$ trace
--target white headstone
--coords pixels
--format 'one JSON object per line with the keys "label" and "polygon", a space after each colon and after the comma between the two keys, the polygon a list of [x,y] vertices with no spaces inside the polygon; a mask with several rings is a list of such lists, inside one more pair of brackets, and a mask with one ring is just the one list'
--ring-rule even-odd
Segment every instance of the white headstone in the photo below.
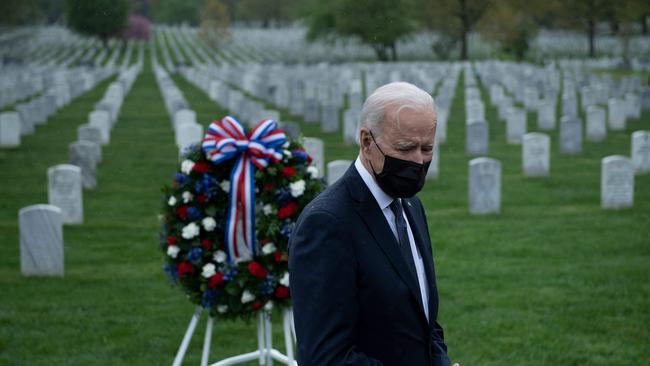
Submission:
{"label": "white headstone", "polygon": [[352,161],[348,160],[335,160],[327,163],[327,181],[328,185],[331,185],[343,176],[352,163]]}
{"label": "white headstone", "polygon": [[344,142],[348,144],[356,143],[357,144],[359,143],[358,132],[359,134],[358,127],[360,116],[358,110],[347,109],[344,113],[344,123],[343,134]]}
{"label": "white headstone", "polygon": [[633,206],[634,186],[634,169],[631,160],[626,157],[618,155],[612,155],[602,159],[601,182],[601,207],[605,209],[619,209]]}
{"label": "white headstone", "polygon": [[549,176],[550,172],[550,138],[547,134],[535,132],[524,134],[522,150],[522,166],[524,176],[533,177]]}
{"label": "white headstone", "polygon": [[303,143],[305,150],[312,158],[312,165],[318,169],[318,177],[324,177],[324,145],[321,139],[309,137],[305,137]]}
{"label": "white headstone", "polygon": [[101,135],[101,144],[104,145],[108,144],[110,141],[110,133],[112,125],[110,119],[109,113],[103,110],[95,110],[89,114],[89,120],[88,125],[99,128]]}
{"label": "white headstone", "polygon": [[61,164],[49,168],[47,173],[48,175],[48,200],[49,204],[59,207],[61,210],[64,224],[79,224],[83,223],[83,207],[82,184],[82,176],[81,169],[77,166],[66,164]]}
{"label": "white headstone", "polygon": [[64,276],[64,269],[63,228],[62,229],[63,219],[61,208],[55,206],[43,204],[39,204],[21,208],[19,212],[21,273],[25,276]]}
{"label": "white headstone", "polygon": [[622,103],[620,99],[610,98],[608,102],[608,116],[609,128],[614,131],[625,130],[626,114]]}
{"label": "white headstone", "polygon": [[175,112],[174,117],[173,124],[175,131],[179,126],[184,123],[197,123],[196,116],[196,112],[193,111],[188,109],[182,109]]}
{"label": "white headstone", "polygon": [[430,164],[427,172],[426,179],[437,179],[439,175],[439,148],[440,144],[436,137],[436,141],[434,143],[433,149],[432,160]]}
{"label": "white headstone", "polygon": [[513,106],[508,114],[507,121],[507,144],[521,144],[523,136],[527,131],[526,114],[525,110],[514,107]]}
{"label": "white headstone", "polygon": [[473,159],[469,163],[469,212],[473,214],[482,214],[499,213],[501,205],[501,164],[497,159],[483,157]]}
{"label": "white headstone", "polygon": [[470,156],[483,156],[488,154],[489,134],[488,122],[483,120],[474,120],[466,126],[466,153]]}
{"label": "white headstone", "polygon": [[188,147],[193,144],[202,142],[203,136],[203,127],[196,123],[182,123],[177,126],[176,133],[176,139],[180,155]]}
{"label": "white headstone", "polygon": [[537,126],[539,130],[554,130],[556,123],[556,105],[551,101],[545,101],[539,104],[537,116],[538,120],[537,122]]}
{"label": "white headstone", "polygon": [[586,139],[592,142],[600,142],[604,140],[607,135],[606,117],[605,110],[602,108],[594,105],[587,107]]}
{"label": "white headstone", "polygon": [[0,114],[0,148],[11,148],[20,146],[21,140],[21,123],[19,114],[16,112],[4,112]]}
{"label": "white headstone", "polygon": [[636,131],[632,134],[631,141],[631,152],[632,160],[636,174],[641,174],[650,173],[650,131]]}
{"label": "white headstone", "polygon": [[567,155],[575,155],[582,152],[582,124],[578,116],[565,116],[561,118],[560,127],[560,132],[559,136],[560,140],[560,153]]}
{"label": "white headstone", "polygon": [[88,124],[83,124],[78,127],[77,131],[78,133],[78,141],[88,141],[96,143],[100,145],[103,140],[102,136],[102,132],[100,128],[96,126],[92,126]]}
{"label": "white headstone", "polygon": [[96,153],[98,145],[96,143],[88,141],[79,141],[69,144],[69,160],[70,164],[81,168],[82,176],[82,184],[84,189],[95,189],[97,184],[96,175],[97,158]]}
{"label": "white headstone", "polygon": [[329,104],[325,104],[322,106],[321,125],[321,129],[323,132],[328,133],[339,131],[339,110],[337,106]]}

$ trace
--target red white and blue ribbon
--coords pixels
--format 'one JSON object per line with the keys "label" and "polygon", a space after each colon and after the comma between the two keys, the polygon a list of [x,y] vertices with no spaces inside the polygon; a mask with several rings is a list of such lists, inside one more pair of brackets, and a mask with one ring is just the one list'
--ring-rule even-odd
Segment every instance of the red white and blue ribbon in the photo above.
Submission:
{"label": "red white and blue ribbon", "polygon": [[221,120],[214,121],[209,127],[202,144],[202,148],[208,158],[216,165],[233,158],[237,159],[231,173],[225,239],[229,261],[234,262],[242,256],[238,248],[237,224],[241,221],[243,225],[243,239],[247,247],[254,256],[256,251],[255,228],[255,195],[254,172],[255,168],[263,170],[272,162],[281,161],[283,156],[280,148],[287,140],[284,132],[279,129],[276,121],[268,119],[260,121],[254,128],[247,132],[238,120],[231,116],[227,116]]}

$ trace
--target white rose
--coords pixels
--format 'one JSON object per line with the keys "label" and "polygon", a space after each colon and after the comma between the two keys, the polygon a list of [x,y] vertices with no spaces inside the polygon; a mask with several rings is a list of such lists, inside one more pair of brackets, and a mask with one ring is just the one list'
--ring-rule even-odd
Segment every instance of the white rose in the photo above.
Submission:
{"label": "white rose", "polygon": [[182,237],[185,239],[191,239],[199,235],[200,230],[199,226],[195,223],[191,223],[182,228]]}
{"label": "white rose", "polygon": [[226,261],[227,257],[226,253],[224,251],[218,250],[213,254],[213,259],[218,263],[222,263]]}
{"label": "white rose", "polygon": [[284,157],[289,158],[293,157],[292,156],[292,153],[288,150],[283,150],[283,153]]}
{"label": "white rose", "polygon": [[229,193],[230,189],[230,182],[227,180],[225,180],[220,183],[221,190],[222,189],[225,193]]}
{"label": "white rose", "polygon": [[274,244],[275,243],[268,243],[262,247],[262,250],[263,254],[268,255],[269,255],[275,252],[277,248],[276,247]]}
{"label": "white rose", "polygon": [[188,191],[186,191],[182,193],[182,198],[184,203],[189,203],[193,198],[194,197],[192,193]]}
{"label": "white rose", "polygon": [[309,166],[308,168],[307,166],[307,171],[310,175],[311,178],[314,179],[318,177],[318,172],[319,174],[318,168],[317,168],[314,166]]}
{"label": "white rose", "polygon": [[209,232],[213,231],[215,229],[216,225],[216,221],[214,218],[210,217],[206,217],[202,220],[202,224],[205,230]]}
{"label": "white rose", "polygon": [[227,312],[228,310],[228,306],[226,305],[221,305],[217,306],[217,311],[222,314]]}
{"label": "white rose", "polygon": [[202,269],[202,276],[205,278],[209,278],[215,275],[216,273],[216,267],[213,263],[209,263],[205,265],[204,265]]}
{"label": "white rose", "polygon": [[169,206],[173,206],[176,205],[177,201],[176,197],[174,196],[170,196],[169,201],[168,199],[168,204]]}
{"label": "white rose", "polygon": [[290,141],[287,140],[282,146],[284,149],[288,149],[290,145]]}
{"label": "white rose", "polygon": [[264,310],[269,311],[271,311],[273,308],[273,301],[269,301],[265,304],[264,309]]}
{"label": "white rose", "polygon": [[267,216],[271,215],[273,213],[273,209],[271,205],[272,204],[265,204],[262,209],[264,215]]}
{"label": "white rose", "polygon": [[289,274],[290,273],[286,272],[285,273],[281,279],[279,281],[280,284],[286,287],[289,287],[290,282],[289,279]]}
{"label": "white rose", "polygon": [[255,300],[255,295],[252,294],[249,290],[245,290],[242,295],[241,298],[241,302],[244,303],[253,302],[251,301]]}
{"label": "white rose", "polygon": [[188,159],[185,159],[181,164],[181,170],[184,174],[189,175],[191,172],[195,163],[192,161]]}
{"label": "white rose", "polygon": [[180,253],[180,249],[178,246],[174,245],[169,245],[167,251],[167,255],[172,258],[177,258],[179,251]]}
{"label": "white rose", "polygon": [[298,197],[302,195],[304,193],[306,184],[304,180],[300,180],[289,184],[291,185],[290,186],[291,194],[293,197]]}

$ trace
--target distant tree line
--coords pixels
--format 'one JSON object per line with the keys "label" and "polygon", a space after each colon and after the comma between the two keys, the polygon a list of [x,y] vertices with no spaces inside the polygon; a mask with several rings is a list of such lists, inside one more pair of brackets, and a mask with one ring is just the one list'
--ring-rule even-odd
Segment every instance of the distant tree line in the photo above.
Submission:
{"label": "distant tree line", "polygon": [[[374,48],[378,60],[398,60],[397,42],[419,31],[429,30],[436,31],[437,39],[431,46],[434,53],[440,57],[465,59],[469,58],[469,35],[474,32],[498,42],[503,52],[517,59],[525,57],[530,41],[541,28],[574,29],[584,33],[588,39],[590,56],[596,56],[594,41],[599,25],[606,24],[612,34],[621,35],[626,41],[633,34],[648,34],[648,19],[650,15],[650,0],[384,0],[119,0],[1,0],[0,5],[0,25],[65,23],[75,30],[105,39],[126,27],[128,14],[137,14],[158,23],[200,26],[202,34],[211,35],[233,23],[254,22],[264,27],[289,24],[298,21],[308,26],[308,40],[331,39],[354,37]],[[457,56],[451,53],[458,49]]]}

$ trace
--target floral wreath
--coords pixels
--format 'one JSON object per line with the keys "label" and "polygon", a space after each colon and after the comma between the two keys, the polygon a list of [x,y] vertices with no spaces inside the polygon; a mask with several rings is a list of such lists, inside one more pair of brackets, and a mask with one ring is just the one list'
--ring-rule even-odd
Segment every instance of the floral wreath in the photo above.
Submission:
{"label": "floral wreath", "polygon": [[209,309],[212,316],[247,319],[261,309],[270,311],[275,307],[285,308],[291,306],[289,282],[287,244],[301,210],[326,186],[315,167],[310,165],[312,159],[298,142],[288,141],[274,120],[264,120],[247,132],[235,118],[228,116],[211,124],[201,145],[196,144],[187,149],[170,186],[163,187],[163,226],[161,231],[160,246],[165,258],[164,270],[173,283],[181,286],[191,302]]}

